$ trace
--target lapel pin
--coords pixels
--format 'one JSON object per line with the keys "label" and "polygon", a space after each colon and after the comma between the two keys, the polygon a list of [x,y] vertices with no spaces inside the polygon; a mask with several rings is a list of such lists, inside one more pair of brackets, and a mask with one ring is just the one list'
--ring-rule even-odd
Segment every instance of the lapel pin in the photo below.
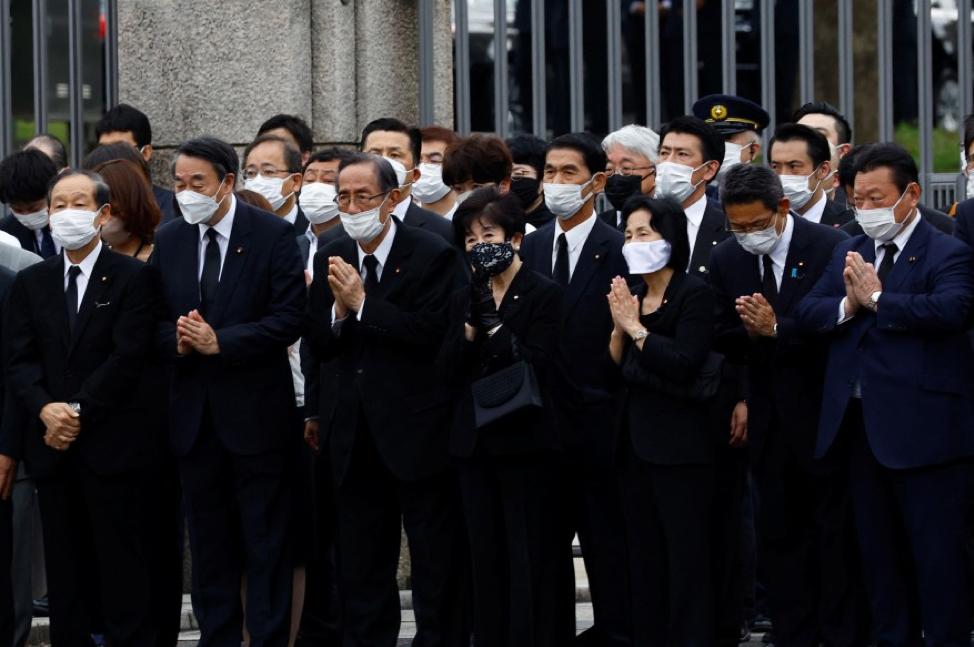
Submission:
{"label": "lapel pin", "polygon": [[707,270],[708,269],[704,266],[699,266],[698,271],[702,273],[705,273]]}
{"label": "lapel pin", "polygon": [[798,263],[799,267],[802,267],[804,265],[803,261],[801,261]]}
{"label": "lapel pin", "polygon": [[916,256],[910,256],[907,261],[911,263],[916,262],[917,259]]}
{"label": "lapel pin", "polygon": [[237,255],[238,254],[242,254],[244,250],[242,247],[238,247],[236,250]]}
{"label": "lapel pin", "polygon": [[107,276],[102,276],[101,280],[103,281],[101,282],[107,282],[108,278]]}
{"label": "lapel pin", "polygon": [[713,242],[712,240],[712,245],[715,246],[717,245],[717,241],[715,239]]}
{"label": "lapel pin", "polygon": [[514,294],[513,299],[515,301],[519,300],[519,295]]}
{"label": "lapel pin", "polygon": [[594,257],[594,258],[596,261],[600,260],[601,256],[600,254],[596,254]]}
{"label": "lapel pin", "polygon": [[791,278],[797,278],[797,268],[792,268],[791,273]]}
{"label": "lapel pin", "polygon": [[396,267],[394,271],[397,275],[401,273],[401,269],[400,267]]}

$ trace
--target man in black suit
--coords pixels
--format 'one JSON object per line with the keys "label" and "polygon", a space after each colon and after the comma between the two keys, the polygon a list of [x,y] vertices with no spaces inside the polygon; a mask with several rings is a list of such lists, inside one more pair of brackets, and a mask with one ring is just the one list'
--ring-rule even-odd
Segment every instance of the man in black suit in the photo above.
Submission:
{"label": "man in black suit", "polygon": [[[97,124],[95,129],[99,145],[125,143],[137,149],[147,163],[151,160],[153,153],[151,124],[147,116],[139,110],[127,104],[120,104],[107,110]],[[152,184],[153,194],[162,213],[160,225],[165,224],[174,218],[173,195],[171,190]]]}
{"label": "man in black suit", "polygon": [[3,328],[9,394],[18,403],[21,415],[5,417],[0,435],[36,480],[44,533],[52,644],[90,645],[90,584],[85,578],[88,563],[97,567],[102,616],[109,641],[117,645],[146,645],[152,642],[147,574],[138,526],[132,512],[140,505],[139,473],[147,447],[138,429],[149,410],[136,392],[144,358],[151,347],[156,287],[151,269],[102,245],[96,230],[110,217],[109,188],[97,174],[69,170],[52,183],[49,200],[53,233],[66,252],[22,271],[11,288]]}
{"label": "man in black suit", "polygon": [[827,352],[826,341],[796,332],[793,311],[822,274],[836,245],[848,237],[841,232],[795,216],[774,172],[763,166],[742,166],[731,170],[722,182],[723,205],[736,239],[728,239],[716,247],[712,256],[710,279],[716,298],[716,347],[731,361],[748,364],[749,391],[748,448],[762,506],[758,521],[759,549],[777,643],[812,647],[824,640],[828,645],[863,645],[867,628],[862,621],[865,608],[845,469],[835,461],[816,461],[813,457]]}
{"label": "man in black suit", "polygon": [[785,195],[789,200],[794,213],[811,222],[838,228],[852,220],[852,214],[844,207],[828,199],[825,193],[826,183],[831,181],[831,152],[828,140],[819,132],[807,126],[796,124],[784,124],[779,126],[769,144],[770,167],[779,176]]}
{"label": "man in black suit", "polygon": [[547,143],[538,137],[528,134],[523,134],[508,138],[505,142],[512,157],[513,162],[510,191],[517,196],[526,214],[526,223],[536,228],[540,228],[554,219],[553,214],[548,210],[544,200],[542,183]]}
{"label": "man in black suit", "polygon": [[659,135],[647,127],[636,125],[628,125],[606,136],[601,144],[606,156],[606,170],[608,177],[606,184],[605,193],[612,207],[598,216],[611,226],[622,231],[621,212],[626,200],[635,195],[653,195],[655,188],[656,161],[659,144]]}
{"label": "man in black suit", "polygon": [[12,213],[0,220],[0,230],[12,235],[19,241],[22,248],[46,259],[60,253],[60,248],[51,236],[47,203],[47,187],[59,171],[52,160],[39,150],[33,149],[14,153],[0,161],[0,201],[8,205]]}
{"label": "man in black suit", "polygon": [[314,146],[313,134],[307,123],[300,116],[285,114],[277,114],[264,121],[258,129],[257,136],[272,135],[283,139],[300,151],[301,155],[302,165],[307,165],[311,157]]}
{"label": "man in black suit", "polygon": [[[364,152],[378,155],[386,158],[394,168],[399,183],[400,193],[399,201],[395,205],[393,215],[406,225],[418,227],[442,237],[449,245],[453,244],[452,228],[448,220],[415,204],[411,198],[411,185],[421,177],[418,165],[421,158],[422,141],[420,129],[407,126],[396,118],[380,118],[371,122],[363,129],[360,150]],[[344,228],[337,227],[320,236],[319,247],[323,247],[330,242],[342,236]]]}
{"label": "man in black suit", "polygon": [[[792,122],[808,126],[824,135],[834,149],[840,162],[852,150],[853,133],[850,123],[833,105],[823,101],[813,101],[803,105],[792,115]],[[851,199],[852,193],[847,192],[842,182],[834,183],[834,177],[826,180],[826,185],[825,189],[831,200],[840,205],[851,205]],[[835,163],[832,170],[835,171]],[[834,189],[830,194],[830,189]]]}
{"label": "man in black suit", "polygon": [[157,232],[151,264],[161,272],[166,306],[157,337],[161,351],[173,366],[170,406],[170,441],[179,460],[193,555],[194,606],[200,621],[201,645],[239,645],[243,618],[240,595],[241,575],[247,575],[246,615],[251,645],[287,645],[293,567],[289,552],[289,482],[286,470],[293,441],[295,397],[287,349],[299,336],[305,297],[304,274],[292,227],[279,218],[236,200],[233,190],[239,163],[233,148],[216,138],[202,137],[178,146],[172,167],[175,195],[182,218],[163,227]]}
{"label": "man in black suit", "polygon": [[585,132],[556,137],[549,145],[544,169],[545,199],[557,219],[524,238],[520,254],[528,267],[564,286],[563,333],[559,348],[553,397],[566,458],[559,495],[564,505],[564,577],[556,594],[572,606],[562,608],[562,623],[555,633],[567,641],[574,631],[574,590],[569,549],[575,533],[579,536],[595,613],[595,625],[580,638],[584,645],[628,645],[631,626],[624,524],[615,464],[619,428],[616,412],[618,402],[593,368],[602,360],[613,325],[606,296],[613,277],[629,275],[622,253],[623,235],[595,214],[595,198],[605,187],[606,158],[598,140]]}
{"label": "man in black suit", "polygon": [[396,645],[400,621],[400,601],[395,579],[402,526],[408,535],[412,562],[412,587],[417,623],[416,645],[465,645],[461,624],[465,609],[463,597],[455,585],[463,566],[458,557],[462,552],[458,485],[448,459],[447,442],[452,413],[453,389],[438,385],[432,366],[445,332],[447,303],[455,285],[457,252],[435,235],[404,224],[391,213],[402,196],[401,185],[391,165],[379,156],[359,153],[342,161],[338,175],[338,204],[347,235],[318,251],[306,319],[305,340],[322,363],[334,360],[337,390],[327,441],[331,453],[339,515],[338,549],[345,645]]}
{"label": "man in black suit", "polygon": [[299,197],[303,182],[303,169],[300,152],[285,140],[274,135],[261,135],[246,147],[243,157],[244,188],[262,195],[270,204],[274,213],[292,225],[296,235],[300,236],[306,232],[310,223],[299,205]]}

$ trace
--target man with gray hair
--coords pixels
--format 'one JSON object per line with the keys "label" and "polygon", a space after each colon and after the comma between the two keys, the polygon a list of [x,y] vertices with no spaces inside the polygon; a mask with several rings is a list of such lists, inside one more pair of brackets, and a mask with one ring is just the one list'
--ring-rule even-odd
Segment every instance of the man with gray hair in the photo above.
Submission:
{"label": "man with gray hair", "polygon": [[715,294],[716,320],[715,348],[730,361],[747,366],[749,381],[748,449],[762,510],[757,524],[758,544],[776,642],[785,645],[862,645],[865,641],[857,551],[845,467],[833,454],[817,461],[814,456],[829,340],[799,332],[796,327],[797,306],[825,271],[836,245],[848,238],[843,232],[795,216],[774,171],[762,166],[741,164],[727,173],[720,187],[729,228],[735,237],[718,244],[711,255],[710,282]]}
{"label": "man with gray hair", "polygon": [[621,212],[626,200],[635,195],[645,195],[652,196],[655,189],[656,162],[659,143],[659,135],[649,128],[637,125],[628,125],[606,136],[601,143],[607,159],[606,172],[608,176],[605,190],[605,194],[613,208],[600,213],[599,217],[612,226],[621,229]]}

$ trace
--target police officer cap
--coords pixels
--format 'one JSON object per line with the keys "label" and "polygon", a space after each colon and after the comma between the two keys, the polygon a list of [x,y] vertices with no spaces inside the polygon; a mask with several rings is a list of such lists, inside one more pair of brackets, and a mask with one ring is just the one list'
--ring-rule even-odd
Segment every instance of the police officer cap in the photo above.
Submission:
{"label": "police officer cap", "polygon": [[701,98],[694,103],[692,109],[694,116],[711,124],[722,135],[728,135],[749,130],[760,132],[766,128],[770,122],[770,116],[761,106],[745,98],[732,95],[715,94]]}

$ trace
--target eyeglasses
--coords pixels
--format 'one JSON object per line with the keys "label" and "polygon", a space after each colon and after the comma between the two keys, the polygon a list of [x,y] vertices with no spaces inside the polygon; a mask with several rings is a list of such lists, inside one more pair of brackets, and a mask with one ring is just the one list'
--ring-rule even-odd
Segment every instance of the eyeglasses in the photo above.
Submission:
{"label": "eyeglasses", "polygon": [[345,209],[353,202],[359,208],[367,207],[375,198],[386,195],[390,192],[379,193],[371,196],[361,195],[352,196],[340,194],[334,198],[334,201],[340,208]]}
{"label": "eyeglasses", "polygon": [[778,211],[775,211],[766,218],[763,222],[755,223],[745,226],[739,226],[732,223],[728,220],[725,224],[726,231],[737,234],[747,234],[765,230],[769,227],[778,215]]}
{"label": "eyeglasses", "polygon": [[615,174],[618,174],[622,176],[628,176],[633,175],[635,171],[646,170],[651,171],[641,177],[644,179],[651,176],[656,173],[656,166],[637,167],[623,166],[616,169],[606,169],[605,171],[606,175],[610,177]]}
{"label": "eyeglasses", "polygon": [[288,171],[269,168],[260,169],[248,168],[243,171],[243,175],[246,180],[252,180],[261,175],[265,177],[273,178],[286,177],[290,175]]}

